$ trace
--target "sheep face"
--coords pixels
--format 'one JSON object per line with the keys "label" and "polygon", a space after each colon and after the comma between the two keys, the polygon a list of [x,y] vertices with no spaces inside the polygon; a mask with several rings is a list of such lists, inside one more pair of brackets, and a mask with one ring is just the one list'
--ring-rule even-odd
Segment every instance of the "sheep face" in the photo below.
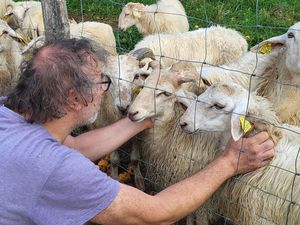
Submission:
{"label": "sheep face", "polygon": [[285,64],[288,70],[291,74],[300,74],[300,21],[289,28],[288,32],[284,34],[279,36],[273,37],[260,43],[252,48],[251,50],[255,52],[260,51],[261,48],[269,44],[270,51],[278,50],[278,49],[284,52],[285,58]]}
{"label": "sheep face", "polygon": [[137,87],[137,83],[144,75],[147,76],[147,70],[141,69],[141,64],[139,60],[135,57],[129,54],[125,55],[113,56],[108,57],[107,70],[112,81],[112,85],[111,89],[112,95],[114,99],[114,103],[118,111],[123,114],[127,113],[128,108],[132,101],[133,95],[133,90]]}
{"label": "sheep face", "polygon": [[168,71],[164,70],[160,70],[160,68],[155,68],[152,72],[150,76],[145,80],[144,87],[137,96],[132,104],[129,109],[129,118],[133,121],[141,121],[147,118],[155,117],[159,121],[165,121],[172,118],[173,112],[173,107],[176,100],[174,93],[175,93],[175,88],[173,83],[169,76]]}
{"label": "sheep face", "polygon": [[300,22],[292,26],[285,35],[285,43],[287,50],[287,52],[286,57],[287,55],[286,61],[286,65],[290,72],[300,74]]}
{"label": "sheep face", "polygon": [[8,18],[12,17],[14,16],[17,20],[19,24],[19,26],[22,22],[24,18],[26,10],[28,10],[28,6],[27,8],[26,5],[24,5],[18,4],[20,5],[15,4],[13,5],[8,5],[6,9],[6,12],[4,16]]}
{"label": "sheep face", "polygon": [[[172,119],[175,114],[174,107],[177,100],[176,95],[181,93],[181,88],[189,89],[191,85],[187,84],[182,86],[183,82],[193,81],[193,79],[196,75],[196,72],[191,71],[185,64],[179,63],[174,65],[169,69],[165,69],[163,70],[159,68],[159,65],[155,65],[152,72],[149,77],[145,80],[144,87],[138,95],[132,104],[129,109],[129,118],[133,121],[141,121],[147,118],[155,117],[156,121],[160,123],[166,123]],[[156,63],[158,62],[154,61],[149,65]],[[199,79],[199,76],[196,77]]]}
{"label": "sheep face", "polygon": [[226,131],[231,129],[231,132],[234,139],[238,139],[243,135],[241,128],[239,119],[241,115],[245,114],[247,106],[247,90],[236,84],[218,84],[210,87],[194,101],[188,106],[188,108],[181,118],[180,120],[180,124],[183,130],[188,133],[193,133],[203,131]]}
{"label": "sheep face", "polygon": [[141,17],[142,13],[140,10],[142,10],[144,6],[143,4],[139,3],[132,3],[130,2],[124,6],[120,15],[119,16],[119,21],[118,26],[121,30],[125,31],[130,27],[136,24],[137,20]]}

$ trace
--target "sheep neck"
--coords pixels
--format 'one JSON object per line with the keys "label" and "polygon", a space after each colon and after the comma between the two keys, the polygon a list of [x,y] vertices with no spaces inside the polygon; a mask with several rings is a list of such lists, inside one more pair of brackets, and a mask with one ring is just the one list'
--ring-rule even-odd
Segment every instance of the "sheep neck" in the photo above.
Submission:
{"label": "sheep neck", "polygon": [[300,125],[300,107],[299,103],[300,95],[300,87],[299,89],[300,81],[300,74],[291,74],[285,64],[286,60],[285,52],[283,52],[277,59],[273,64],[273,66],[268,68],[262,78],[259,82],[257,88],[257,94],[265,97],[272,102],[275,106],[276,112],[281,122],[288,123],[294,125]]}

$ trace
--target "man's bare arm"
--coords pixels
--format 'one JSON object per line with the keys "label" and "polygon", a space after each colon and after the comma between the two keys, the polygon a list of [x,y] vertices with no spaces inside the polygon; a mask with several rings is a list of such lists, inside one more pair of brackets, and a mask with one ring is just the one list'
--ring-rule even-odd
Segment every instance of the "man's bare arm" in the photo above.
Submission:
{"label": "man's bare arm", "polygon": [[153,126],[151,119],[148,119],[141,122],[133,122],[127,117],[105,127],[93,130],[82,134],[76,137],[68,136],[64,142],[64,144],[79,151],[88,158],[93,161],[98,159],[110,153],[119,147],[131,138],[137,134],[145,129]]}
{"label": "man's bare arm", "polygon": [[232,140],[228,143],[227,148],[222,155],[199,172],[191,177],[171,186],[154,196],[148,195],[134,188],[122,184],[118,195],[111,205],[105,210],[92,219],[92,221],[106,225],[149,225],[159,225],[172,224],[195,210],[205,202],[220,186],[227,179],[236,174],[249,172],[266,164],[274,155],[273,142],[269,139],[267,134],[263,132],[251,138],[243,139],[245,152],[240,153],[241,145],[241,140],[235,143]]}

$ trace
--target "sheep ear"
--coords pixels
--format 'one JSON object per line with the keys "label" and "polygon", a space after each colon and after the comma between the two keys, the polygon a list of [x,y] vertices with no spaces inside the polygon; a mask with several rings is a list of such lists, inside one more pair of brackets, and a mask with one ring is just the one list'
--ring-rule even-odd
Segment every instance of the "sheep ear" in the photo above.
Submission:
{"label": "sheep ear", "polygon": [[142,10],[144,6],[144,5],[140,3],[132,3],[131,5],[130,3],[130,8],[132,12],[132,15],[137,18],[140,18],[142,15],[141,9]]}
{"label": "sheep ear", "polygon": [[232,113],[231,120],[231,134],[234,140],[236,141],[240,139],[243,135],[244,134],[242,129],[241,126],[240,120],[240,116],[245,115],[246,111],[247,104],[245,102],[241,102],[241,103],[237,105],[234,109]]}
{"label": "sheep ear", "polygon": [[184,73],[176,72],[175,79],[177,84],[180,85],[184,83],[193,82],[195,82],[196,79],[188,76],[186,75],[188,74]]}
{"label": "sheep ear", "polygon": [[137,9],[134,8],[132,11],[132,15],[137,18],[140,18],[141,16],[141,12]]}
{"label": "sheep ear", "polygon": [[173,64],[170,70],[170,71],[175,73],[175,79],[178,85],[180,85],[183,83],[190,82],[194,82],[200,79],[199,75],[196,70],[196,69],[191,63],[183,62],[179,62],[174,64]]}
{"label": "sheep ear", "polygon": [[280,49],[285,46],[286,42],[286,34],[285,34],[283,35],[282,35],[270,38],[270,39],[263,41],[260,43],[251,48],[250,51],[257,53],[255,52],[257,52],[261,54],[269,54],[273,51],[279,49]]}
{"label": "sheep ear", "polygon": [[5,14],[4,15],[4,20],[8,19],[13,13],[13,7],[10,3],[9,5],[7,5]]}

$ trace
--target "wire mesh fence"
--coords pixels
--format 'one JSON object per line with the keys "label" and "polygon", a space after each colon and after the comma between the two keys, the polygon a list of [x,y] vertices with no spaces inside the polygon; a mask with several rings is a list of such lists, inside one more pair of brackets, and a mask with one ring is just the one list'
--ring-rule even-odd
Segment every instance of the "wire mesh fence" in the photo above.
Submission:
{"label": "wire mesh fence", "polygon": [[[107,73],[113,78],[113,85],[104,99],[97,123],[93,128],[100,127],[119,119],[128,113],[130,118],[137,121],[150,117],[154,117],[154,127],[138,135],[128,144],[118,149],[118,154],[99,161],[99,165],[112,176],[139,188],[148,193],[155,193],[197,172],[218,156],[224,147],[224,141],[230,136],[229,119],[223,123],[224,128],[209,128],[213,123],[213,118],[208,117],[214,113],[218,114],[244,116],[258,130],[267,130],[276,142],[276,158],[265,168],[249,174],[232,178],[219,189],[206,204],[181,223],[192,224],[300,224],[299,154],[300,148],[300,69],[298,64],[300,55],[300,26],[296,24],[300,19],[300,3],[296,1],[265,1],[261,0],[245,1],[181,1],[187,15],[168,11],[171,4],[178,4],[178,1],[159,1],[169,6],[164,8],[157,4],[149,8],[143,6],[156,3],[152,1],[143,1],[144,5],[135,5],[123,15],[132,18],[126,21],[132,27],[124,31],[118,28],[120,14],[128,1],[97,0],[68,1],[69,19],[76,19],[78,30],[72,36],[94,39],[103,35],[101,27],[91,31],[87,29],[88,21],[102,22],[111,25],[114,37],[109,40],[98,39],[102,48],[116,48],[115,53],[111,51],[107,57],[113,68],[108,68]],[[196,40],[191,41],[192,37],[185,34],[153,34],[152,38],[157,44],[154,55],[163,68],[148,68],[149,61],[144,61],[131,52],[143,40],[149,40],[140,33],[140,26],[154,25],[153,30],[158,30],[160,25],[157,20],[162,16],[177,16],[188,19],[190,33],[197,31],[204,47],[198,50]],[[228,102],[223,97],[218,103],[201,98],[201,94],[216,81],[236,82],[249,92],[245,95],[241,94],[229,99],[237,105],[242,102],[243,111],[227,107]],[[20,9],[25,9],[23,17],[8,21],[13,28],[21,33],[29,29],[32,36],[18,35],[19,42],[11,52],[11,59],[21,59],[25,44],[19,45],[20,40],[28,40],[44,34],[39,25],[31,15],[27,26],[22,22],[28,10],[24,4]],[[217,48],[222,44],[227,46],[231,43],[225,42],[226,30],[216,33],[211,33],[210,29],[217,25],[239,31],[248,43],[248,47],[232,58],[226,57],[223,62],[219,60],[241,43],[235,40],[229,48]],[[274,119],[273,110],[269,109],[257,95],[267,98],[273,106],[279,119]],[[20,60],[11,63],[6,56],[1,56],[1,66],[15,65],[15,72]],[[182,116],[187,109],[194,113],[189,114],[190,124],[183,122]],[[152,21],[147,24],[140,24],[145,14]],[[248,49],[268,39],[250,53]],[[208,108],[207,115],[201,111],[200,107]],[[4,45],[4,36],[0,34],[0,44]],[[236,90],[228,84],[230,93]],[[171,66],[179,60],[179,67]],[[166,54],[175,50],[176,54]],[[109,43],[113,39],[115,46]],[[191,77],[196,72],[198,76]],[[124,88],[128,93],[124,95]],[[195,56],[196,52],[202,53]],[[271,37],[277,37],[274,41]]]}

